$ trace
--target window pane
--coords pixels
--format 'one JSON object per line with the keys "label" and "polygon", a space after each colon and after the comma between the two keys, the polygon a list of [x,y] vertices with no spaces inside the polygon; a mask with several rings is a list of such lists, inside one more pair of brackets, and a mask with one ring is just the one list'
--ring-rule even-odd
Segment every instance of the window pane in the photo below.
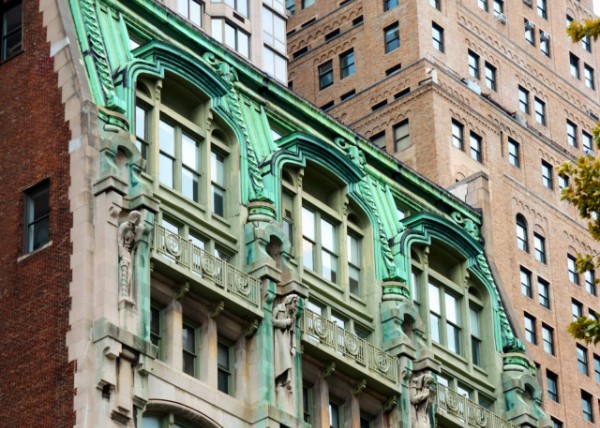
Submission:
{"label": "window pane", "polygon": [[302,209],[302,227],[303,235],[309,239],[313,241],[315,240],[315,216],[313,212],[304,207]]}
{"label": "window pane", "polygon": [[445,293],[445,302],[446,316],[447,320],[455,324],[459,324],[459,312],[458,303],[457,299],[450,295]]}
{"label": "window pane", "polygon": [[322,243],[322,247],[333,252],[336,252],[337,244],[336,246],[335,228],[333,224],[324,219],[321,219],[321,237]]}
{"label": "window pane", "polygon": [[160,150],[165,153],[173,157],[175,156],[175,128],[162,120],[160,120],[159,130]]}
{"label": "window pane", "polygon": [[222,186],[225,184],[224,176],[224,156],[221,155],[213,151],[211,154],[211,181]]}
{"label": "window pane", "polygon": [[429,285],[428,283],[428,292],[429,304],[430,310],[439,314],[441,313],[440,306],[440,304],[439,287],[436,286],[430,283]]}
{"label": "window pane", "polygon": [[197,170],[199,163],[199,143],[184,133],[182,136],[182,161],[184,165],[189,166],[192,170]]}

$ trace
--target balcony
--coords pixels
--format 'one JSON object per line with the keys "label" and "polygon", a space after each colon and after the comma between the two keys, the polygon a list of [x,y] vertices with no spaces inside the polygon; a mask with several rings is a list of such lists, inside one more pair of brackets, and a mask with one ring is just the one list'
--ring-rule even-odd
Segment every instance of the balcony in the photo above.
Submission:
{"label": "balcony", "polygon": [[240,298],[256,309],[260,309],[260,281],[192,243],[177,234],[171,232],[159,225],[155,225],[155,237],[153,245],[154,252],[162,256],[168,261],[176,265],[192,278],[204,279],[215,285],[223,294]]}
{"label": "balcony", "polygon": [[309,310],[305,309],[301,326],[304,339],[322,349],[327,350],[339,355],[341,359],[357,365],[360,369],[365,370],[370,376],[381,377],[395,385],[399,383],[396,358],[382,350],[375,347],[363,339],[353,334],[331,321]]}
{"label": "balcony", "polygon": [[496,415],[493,411],[489,410],[470,400],[466,397],[442,385],[438,384],[436,398],[436,412],[440,415],[446,417],[460,426],[469,427],[504,428],[516,428],[516,426]]}

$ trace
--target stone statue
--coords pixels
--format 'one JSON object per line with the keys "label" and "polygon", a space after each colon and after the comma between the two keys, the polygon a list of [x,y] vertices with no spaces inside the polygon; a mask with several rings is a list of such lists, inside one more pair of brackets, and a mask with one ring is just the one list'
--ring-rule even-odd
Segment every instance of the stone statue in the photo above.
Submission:
{"label": "stone statue", "polygon": [[283,302],[275,306],[272,316],[272,321],[274,328],[274,362],[275,384],[291,391],[291,372],[293,365],[293,358],[296,352],[295,325],[298,301],[300,297],[295,294],[291,294],[286,296]]}
{"label": "stone statue", "polygon": [[120,224],[118,231],[119,272],[119,298],[133,301],[132,294],[133,261],[140,232],[143,228],[143,225],[140,225],[142,214],[138,211],[131,211],[128,216],[126,221]]}
{"label": "stone statue", "polygon": [[427,372],[424,372],[419,374],[413,375],[410,381],[410,402],[412,407],[411,414],[411,428],[430,428],[431,426],[429,411],[431,407],[435,392],[434,386],[435,380],[431,373]]}

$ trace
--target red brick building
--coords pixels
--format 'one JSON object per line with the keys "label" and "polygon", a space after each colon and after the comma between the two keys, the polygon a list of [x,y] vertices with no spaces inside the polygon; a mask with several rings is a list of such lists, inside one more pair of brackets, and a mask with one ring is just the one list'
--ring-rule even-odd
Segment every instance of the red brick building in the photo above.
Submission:
{"label": "red brick building", "polygon": [[577,315],[595,317],[600,308],[593,272],[581,276],[574,273],[573,260],[577,253],[597,253],[600,248],[589,236],[585,223],[568,203],[560,200],[560,189],[567,184],[554,168],[564,162],[598,150],[590,135],[598,118],[598,45],[588,40],[574,45],[565,33],[567,22],[591,17],[592,1],[540,0],[507,1],[497,0],[366,1],[298,0],[287,4],[293,15],[288,22],[289,86],[405,163],[448,189],[468,203],[483,210],[485,239],[499,276],[509,296],[545,390],[545,405],[556,426],[584,426],[600,419],[600,349],[574,341],[566,332],[566,325]]}

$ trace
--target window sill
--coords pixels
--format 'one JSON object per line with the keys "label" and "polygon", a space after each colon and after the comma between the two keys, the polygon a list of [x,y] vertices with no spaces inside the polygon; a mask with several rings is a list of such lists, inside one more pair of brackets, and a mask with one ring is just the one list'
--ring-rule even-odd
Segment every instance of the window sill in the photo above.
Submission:
{"label": "window sill", "polygon": [[17,263],[19,263],[28,258],[42,251],[51,246],[52,246],[53,242],[54,241],[49,241],[49,242],[45,244],[41,247],[33,251],[23,255],[17,258]]}

